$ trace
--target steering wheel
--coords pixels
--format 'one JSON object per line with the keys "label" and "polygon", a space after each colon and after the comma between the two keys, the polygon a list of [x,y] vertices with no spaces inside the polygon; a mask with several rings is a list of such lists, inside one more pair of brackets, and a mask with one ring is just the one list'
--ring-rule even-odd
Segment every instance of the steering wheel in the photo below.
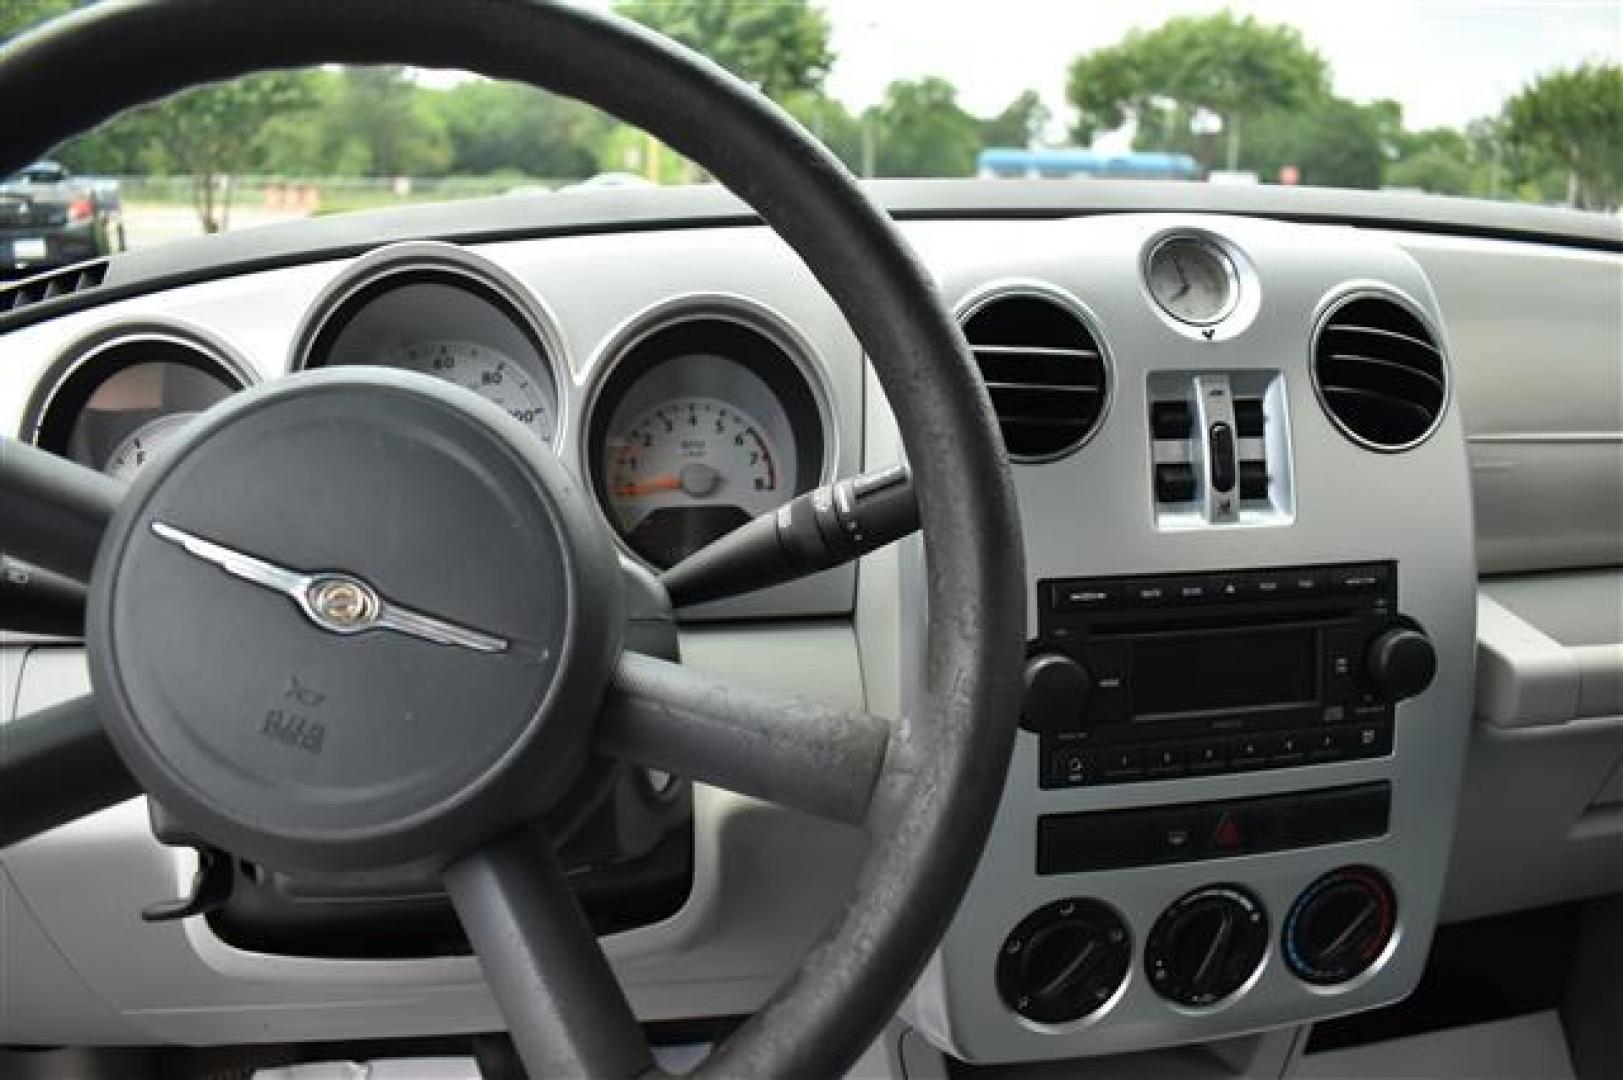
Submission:
{"label": "steering wheel", "polygon": [[88,584],[86,634],[94,694],[9,723],[0,744],[0,846],[145,791],[219,848],[290,872],[426,864],[438,869],[531,1076],[635,1077],[656,1073],[645,1039],[554,858],[543,823],[607,754],[866,827],[871,843],[851,899],[785,984],[701,1066],[696,1076],[836,1076],[876,1037],[939,940],[975,867],[1002,789],[1015,729],[1026,602],[1015,500],[1000,436],[965,343],[918,261],[837,160],[755,90],[698,56],[627,22],[559,4],[507,0],[117,0],[78,11],[0,52],[0,100],[32,104],[7,116],[0,173],[118,111],[206,81],[316,63],[403,63],[517,80],[586,101],[658,136],[734,190],[797,252],[841,309],[879,374],[911,462],[928,566],[927,655],[917,712],[896,721],[731,686],[626,647],[627,621],[665,606],[658,583],[624,572],[582,489],[523,427],[474,394],[415,374],[336,370],[289,376],[217,405],[129,489],[15,440],[0,445],[0,551]]}

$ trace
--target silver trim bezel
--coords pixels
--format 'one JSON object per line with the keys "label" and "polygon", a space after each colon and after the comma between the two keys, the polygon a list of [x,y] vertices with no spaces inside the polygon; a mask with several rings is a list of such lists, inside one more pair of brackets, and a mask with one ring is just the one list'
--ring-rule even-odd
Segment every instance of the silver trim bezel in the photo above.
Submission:
{"label": "silver trim bezel", "polygon": [[86,368],[109,353],[143,342],[159,342],[184,349],[205,361],[204,368],[236,393],[259,383],[259,374],[245,355],[214,332],[181,320],[167,317],[144,317],[139,319],[108,322],[77,338],[60,352],[38,382],[24,409],[19,428],[21,439],[37,447],[40,432],[63,388]]}
{"label": "silver trim bezel", "polygon": [[822,459],[814,487],[833,482],[840,458],[839,431],[833,413],[831,384],[822,358],[787,318],[770,306],[740,294],[724,292],[691,292],[668,297],[638,311],[618,325],[598,344],[587,366],[588,375],[580,394],[579,420],[573,443],[581,482],[592,490],[591,502],[602,525],[608,530],[622,556],[657,575],[662,570],[647,562],[627,545],[607,512],[593,477],[592,421],[601,405],[603,388],[628,355],[647,338],[670,327],[687,322],[705,320],[729,321],[764,335],[787,354],[811,390],[823,443]]}
{"label": "silver trim bezel", "polygon": [[517,312],[542,346],[542,366],[552,388],[556,412],[551,445],[555,454],[567,443],[573,419],[570,373],[572,368],[566,342],[557,318],[544,299],[514,274],[488,258],[456,244],[439,241],[408,241],[377,248],[356,260],[329,283],[309,306],[294,333],[288,362],[288,373],[308,370],[311,350],[327,326],[361,291],[398,276],[425,271],[467,282],[496,294]]}
{"label": "silver trim bezel", "polygon": [[[1117,388],[1116,369],[1110,346],[1099,319],[1086,304],[1072,293],[1056,285],[1034,278],[1003,278],[983,283],[964,295],[952,309],[961,334],[969,319],[994,302],[1012,298],[1029,298],[1054,303],[1079,320],[1092,336],[1100,356],[1104,377],[1104,400],[1095,422],[1078,440],[1055,452],[1044,455],[1017,454],[1004,448],[1011,464],[1028,465],[1050,464],[1069,458],[1084,449],[1106,425],[1115,402]],[[965,336],[972,356],[975,349]],[[977,362],[977,379],[981,377]]]}
{"label": "silver trim bezel", "polygon": [[[1245,289],[1245,277],[1240,268],[1244,261],[1236,248],[1224,238],[1203,230],[1179,228],[1161,234],[1145,246],[1140,266],[1141,281],[1147,294],[1160,312],[1184,326],[1199,328],[1213,327],[1230,317],[1239,307]],[[1158,254],[1171,244],[1186,241],[1208,249],[1215,253],[1222,267],[1228,288],[1224,304],[1217,314],[1207,319],[1190,319],[1171,311],[1156,293],[1151,278],[1151,268]]]}
{"label": "silver trim bezel", "polygon": [[[1363,449],[1382,454],[1398,454],[1417,448],[1426,442],[1439,430],[1453,404],[1455,383],[1453,369],[1446,342],[1438,325],[1427,313],[1425,308],[1406,293],[1388,284],[1379,282],[1354,282],[1332,291],[1320,302],[1314,316],[1313,328],[1308,340],[1307,363],[1310,384],[1322,412],[1341,435]],[[1327,324],[1336,313],[1349,304],[1362,299],[1381,299],[1396,304],[1417,320],[1429,332],[1440,359],[1444,381],[1443,401],[1431,423],[1421,435],[1403,444],[1386,445],[1374,442],[1355,432],[1331,409],[1321,388],[1317,358],[1319,340]]]}

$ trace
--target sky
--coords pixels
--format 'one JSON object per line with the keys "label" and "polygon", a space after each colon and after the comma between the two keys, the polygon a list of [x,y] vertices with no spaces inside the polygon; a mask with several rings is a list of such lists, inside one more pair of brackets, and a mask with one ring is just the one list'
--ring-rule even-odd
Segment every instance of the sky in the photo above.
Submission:
{"label": "sky", "polygon": [[[959,88],[961,103],[974,114],[992,115],[1025,89],[1037,89],[1056,117],[1052,134],[1062,138],[1068,118],[1064,100],[1065,70],[1077,55],[1116,43],[1132,28],[1153,28],[1174,15],[1231,9],[1263,21],[1293,25],[1330,62],[1336,93],[1360,102],[1388,96],[1403,104],[1407,127],[1456,126],[1497,111],[1504,100],[1541,73],[1591,60],[1623,59],[1623,0],[817,0],[830,17],[837,60],[826,89],[854,110],[877,102],[890,80],[933,74],[944,76]],[[612,0],[584,0],[593,7],[607,7]]]}

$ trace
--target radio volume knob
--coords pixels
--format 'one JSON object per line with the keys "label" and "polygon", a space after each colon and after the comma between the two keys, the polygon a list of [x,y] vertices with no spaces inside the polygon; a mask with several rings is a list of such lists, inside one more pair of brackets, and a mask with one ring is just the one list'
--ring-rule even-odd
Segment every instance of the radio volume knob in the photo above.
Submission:
{"label": "radio volume knob", "polygon": [[1093,683],[1092,676],[1084,666],[1070,657],[1059,653],[1041,653],[1028,658],[1024,671],[1025,690],[1022,713],[1022,726],[1034,732],[1054,732],[1077,728]]}
{"label": "radio volume knob", "polygon": [[1429,687],[1436,673],[1437,659],[1434,647],[1423,632],[1414,628],[1400,627],[1387,630],[1373,639],[1367,651],[1365,663],[1367,675],[1383,697],[1396,701],[1414,697]]}

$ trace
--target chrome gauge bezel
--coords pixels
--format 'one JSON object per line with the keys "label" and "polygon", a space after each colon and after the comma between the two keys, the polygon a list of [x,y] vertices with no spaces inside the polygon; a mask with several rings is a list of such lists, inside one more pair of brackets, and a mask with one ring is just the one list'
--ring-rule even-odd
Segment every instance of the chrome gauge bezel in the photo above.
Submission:
{"label": "chrome gauge bezel", "polygon": [[[1210,327],[1222,322],[1235,312],[1239,305],[1243,289],[1239,260],[1229,246],[1213,235],[1197,231],[1179,230],[1163,235],[1147,247],[1141,269],[1144,287],[1160,311],[1170,318],[1187,326]],[[1158,258],[1172,246],[1186,244],[1210,254],[1220,267],[1225,284],[1224,300],[1216,313],[1206,318],[1194,318],[1175,312],[1156,290],[1153,273]]]}
{"label": "chrome gauge bezel", "polygon": [[[258,374],[245,355],[216,334],[172,317],[110,322],[81,337],[62,351],[37,383],[23,411],[20,434],[26,442],[71,460],[68,443],[87,403],[103,385],[123,371],[149,363],[166,363],[193,369],[217,381],[230,396],[259,382]],[[164,351],[156,360],[146,351],[155,348]],[[78,462],[100,471],[106,465]]]}
{"label": "chrome gauge bezel", "polygon": [[[821,443],[821,455],[812,476],[797,475],[796,495],[832,481],[840,458],[838,429],[834,422],[829,378],[818,354],[784,317],[762,303],[730,293],[694,293],[668,298],[630,317],[608,336],[595,355],[583,394],[574,446],[582,480],[591,488],[598,517],[625,557],[657,574],[662,569],[636,552],[621,534],[604,494],[598,434],[643,372],[626,375],[626,366],[649,339],[681,325],[711,321],[732,323],[761,336],[790,360],[814,407],[815,434]],[[797,425],[794,410],[783,408],[792,428]],[[805,433],[795,428],[797,443]],[[629,378],[622,387],[616,381]]]}
{"label": "chrome gauge bezel", "polygon": [[533,376],[545,380],[554,413],[550,445],[556,454],[567,444],[573,424],[569,378],[570,365],[562,332],[552,310],[522,280],[491,260],[458,245],[437,241],[409,241],[380,247],[354,262],[322,291],[307,311],[295,335],[289,361],[290,372],[329,366],[332,343],[369,303],[395,289],[411,284],[434,283],[461,290],[494,307],[532,345],[540,363],[523,365]]}

